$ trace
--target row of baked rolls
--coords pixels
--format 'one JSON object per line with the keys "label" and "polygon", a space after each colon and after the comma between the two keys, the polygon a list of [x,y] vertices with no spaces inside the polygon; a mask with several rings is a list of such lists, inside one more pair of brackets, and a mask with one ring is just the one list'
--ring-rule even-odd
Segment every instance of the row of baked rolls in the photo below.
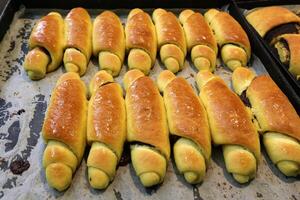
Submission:
{"label": "row of baked rolls", "polygon": [[296,111],[291,104],[288,99],[268,75],[262,75],[255,77],[255,74],[246,68],[237,68],[232,75],[232,80],[234,89],[238,95],[246,95],[247,99],[250,104],[253,114],[258,123],[259,129],[263,137],[263,142],[267,152],[273,163],[278,167],[281,172],[287,176],[296,176],[300,174],[300,119]]}
{"label": "row of baked rolls", "polygon": [[247,35],[241,26],[232,16],[225,12],[219,11],[215,9],[209,9],[204,15],[206,21],[210,26],[213,32],[216,39],[221,52],[221,57],[223,61],[226,66],[233,70],[238,67],[246,67],[247,63],[251,56],[251,49],[249,40]]}
{"label": "row of baked rolls", "polygon": [[147,75],[154,64],[156,59],[157,47],[157,40],[156,36],[155,27],[149,15],[140,9],[136,8],[136,9],[131,10],[127,18],[127,22],[125,28],[126,46],[126,50],[128,54],[127,62],[129,69],[138,69]]}
{"label": "row of baked rolls", "polygon": [[86,94],[86,89],[84,84],[80,79],[79,75],[73,72],[69,72],[61,76],[56,85],[52,93],[49,105],[47,111],[42,130],[43,137],[47,145],[44,151],[43,158],[43,167],[45,168],[47,181],[50,186],[60,191],[65,190],[70,184],[72,179],[72,175],[81,162],[86,144],[87,103]]}
{"label": "row of baked rolls", "polygon": [[186,181],[192,184],[200,183],[204,178],[211,154],[211,144],[209,126],[206,112],[201,101],[198,96],[194,93],[193,89],[185,79],[181,77],[177,77],[170,71],[166,70],[161,72],[157,80],[159,89],[163,94],[167,116],[170,133],[180,138],[175,143],[173,147],[173,152],[176,165],[180,173],[184,174]]}
{"label": "row of baked rolls", "polygon": [[179,19],[184,29],[187,48],[191,55],[191,59],[195,67],[199,70],[207,70],[214,71],[216,65],[216,61],[218,50],[217,43],[212,31],[207,23],[201,13],[195,12],[188,9],[181,12],[179,16]]}
{"label": "row of baked rolls", "polygon": [[113,82],[113,79],[111,75],[105,71],[99,71],[93,78],[89,87],[91,95],[88,106],[87,131],[87,141],[91,146],[87,161],[88,171],[88,178],[90,183],[93,188],[102,189],[106,188],[108,186],[109,182],[113,180],[118,162],[119,161],[123,150],[123,146],[126,138],[126,122],[125,105],[123,97],[123,92],[121,86],[117,83]]}
{"label": "row of baked rolls", "polygon": [[98,15],[95,19],[93,25],[93,38],[92,36],[93,44],[93,56],[98,57],[99,65],[100,69],[105,70],[113,76],[117,76],[119,73],[123,64],[125,53],[125,37],[123,27],[121,22],[118,16],[114,13],[110,11],[105,11]]}
{"label": "row of baked rolls", "polygon": [[252,122],[252,116],[250,110],[245,107],[245,106],[238,96],[228,88],[225,82],[219,77],[208,71],[200,71],[197,75],[196,79],[200,92],[200,97],[207,112],[210,129],[213,142],[216,145],[222,145],[224,159],[227,171],[231,173],[236,181],[240,183],[245,183],[254,178],[260,158],[260,147],[259,136],[255,126]]}
{"label": "row of baked rolls", "polygon": [[124,85],[126,92],[125,102],[127,114],[127,141],[130,142],[132,164],[138,177],[144,186],[149,187],[160,183],[163,181],[166,171],[170,155],[170,149],[168,129],[166,115],[163,100],[158,89],[152,79],[144,75],[140,70],[131,70],[124,75]]}
{"label": "row of baked rolls", "polygon": [[180,23],[176,16],[172,12],[168,12],[165,10],[160,8],[153,11],[152,17],[155,24],[156,31],[157,37],[158,48],[160,52],[160,58],[163,63],[167,69],[175,73],[183,68],[186,54],[186,41],[185,37],[184,32]]}

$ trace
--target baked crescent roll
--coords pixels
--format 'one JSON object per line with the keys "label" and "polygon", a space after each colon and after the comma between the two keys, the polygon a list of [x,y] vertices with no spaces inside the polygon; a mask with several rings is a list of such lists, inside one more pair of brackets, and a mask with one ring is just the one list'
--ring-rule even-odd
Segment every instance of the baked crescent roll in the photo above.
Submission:
{"label": "baked crescent roll", "polygon": [[30,50],[28,54],[26,55],[24,63],[24,68],[28,75],[30,79],[35,80],[41,79],[45,77],[46,73],[53,71],[58,68],[62,61],[63,53],[63,49],[65,44],[64,29],[64,23],[63,19],[59,13],[55,12],[50,12],[49,14],[41,18],[35,25],[31,33],[29,40],[29,46]]}
{"label": "baked crescent roll", "polygon": [[110,11],[104,11],[99,15],[95,18],[93,26],[93,52],[94,56],[98,57],[100,69],[105,70],[113,76],[117,76],[119,73],[123,64],[125,53],[125,37],[123,27],[121,22],[118,16],[114,13]]}
{"label": "baked crescent roll", "polygon": [[199,70],[207,70],[214,71],[216,63],[216,59],[218,51],[217,44],[216,40],[209,26],[206,22],[204,18],[200,13],[187,9],[181,12],[179,16],[180,21],[183,26],[186,38],[187,48],[191,55],[191,59],[195,67]]}
{"label": "baked crescent roll", "polygon": [[83,8],[78,7],[71,10],[68,14],[65,19],[65,30],[66,44],[63,61],[66,71],[77,72],[81,76],[85,74],[91,55],[92,49],[92,24],[90,16],[88,12]]}
{"label": "baked crescent roll", "polygon": [[284,34],[280,36],[279,35],[277,42],[275,42],[274,47],[276,50],[279,57],[279,58],[284,65],[287,66],[289,71],[298,79],[300,78],[300,35],[298,34]]}
{"label": "baked crescent roll", "polygon": [[131,70],[124,75],[124,86],[126,90],[126,95],[125,102],[127,114],[127,141],[131,143],[131,158],[134,169],[141,182],[145,187],[149,187],[158,184],[162,182],[166,173],[167,165],[170,155],[170,149],[168,129],[166,115],[163,100],[157,88],[151,78],[147,77],[139,70]]}
{"label": "baked crescent roll", "polygon": [[111,75],[105,71],[99,71],[93,78],[90,84],[91,96],[88,106],[87,133],[87,140],[91,147],[87,161],[89,182],[93,188],[102,189],[106,188],[108,186],[109,182],[113,180],[118,162],[119,161],[123,150],[123,146],[126,138],[126,121],[125,106],[122,89],[118,83],[114,83]]}
{"label": "baked crescent roll", "polygon": [[250,24],[254,27],[261,37],[263,37],[269,43],[273,44],[274,40],[279,36],[286,33],[300,33],[300,18],[295,14],[291,11],[286,8],[278,6],[270,6],[272,7],[267,7],[255,9],[248,14],[246,18]]}
{"label": "baked crescent roll", "polygon": [[62,191],[66,189],[70,184],[72,179],[72,175],[81,161],[84,151],[86,143],[86,132],[87,108],[86,89],[84,84],[76,73],[72,72],[68,72],[60,77],[52,93],[42,130],[43,138],[47,144],[43,156],[43,166],[46,171],[46,178],[49,185],[57,190]]}
{"label": "baked crescent roll", "polygon": [[[255,76],[250,70],[243,68],[238,68],[233,72],[232,80],[235,91],[240,95],[246,95],[246,100],[250,103],[251,109],[258,123],[261,132],[263,136],[263,142],[269,156],[274,164],[278,167],[281,172],[287,176],[296,176],[300,174],[300,119],[296,111],[291,104],[288,99],[270,77],[266,75]],[[241,82],[244,87],[240,88]],[[243,79],[249,79],[246,81]]]}
{"label": "baked crescent roll", "polygon": [[175,73],[183,68],[186,54],[186,44],[184,32],[177,18],[172,12],[168,12],[161,8],[154,10],[152,17],[155,24],[156,31],[157,37],[158,47],[160,50],[160,57],[162,62],[163,62],[167,69]]}
{"label": "baked crescent roll", "polygon": [[228,13],[219,11],[215,9],[210,9],[204,14],[205,19],[209,24],[215,36],[220,49],[221,49],[221,56],[223,61],[233,72],[235,68],[242,66],[246,66],[248,61],[251,56],[251,49],[249,40],[247,35],[243,29],[237,21],[231,16]]}
{"label": "baked crescent roll", "polygon": [[200,71],[197,75],[197,83],[200,90],[200,97],[207,112],[213,142],[217,145],[222,145],[224,158],[227,171],[233,175],[234,179],[240,183],[245,183],[255,177],[256,170],[260,159],[260,149],[259,136],[255,126],[252,122],[252,117],[251,113],[236,94],[230,90],[222,79],[208,71]]}
{"label": "baked crescent roll", "polygon": [[154,64],[156,59],[157,46],[157,42],[155,28],[149,15],[142,10],[137,8],[130,11],[128,16],[127,21],[125,28],[126,44],[126,49],[128,53],[128,61],[127,59],[129,69],[137,69],[141,70],[145,75],[149,74],[151,68]]}
{"label": "baked crescent roll", "polygon": [[165,70],[159,74],[157,82],[160,90],[163,94],[167,115],[168,122],[170,133],[180,137],[175,143],[173,149],[175,161],[177,167],[180,173],[184,174],[186,181],[192,184],[200,183],[203,180],[211,154],[211,141],[208,121],[205,109],[201,101],[187,81],[181,77],[176,77],[171,71]]}

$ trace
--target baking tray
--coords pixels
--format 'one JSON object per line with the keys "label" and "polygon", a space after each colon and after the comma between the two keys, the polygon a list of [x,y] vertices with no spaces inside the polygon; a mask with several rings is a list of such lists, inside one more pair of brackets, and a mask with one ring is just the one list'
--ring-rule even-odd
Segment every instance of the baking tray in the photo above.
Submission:
{"label": "baking tray", "polygon": [[[41,17],[54,9],[34,9],[21,7],[16,13],[0,45],[0,199],[115,199],[119,200],[134,199],[229,199],[300,199],[299,178],[287,178],[278,171],[267,157],[264,149],[256,178],[248,184],[238,185],[226,171],[222,154],[222,150],[219,146],[213,148],[211,161],[204,182],[198,185],[192,186],[186,183],[181,175],[179,175],[174,163],[170,160],[164,182],[162,185],[146,190],[140,183],[134,172],[132,165],[120,166],[117,171],[115,179],[105,191],[93,190],[89,185],[87,178],[87,170],[86,161],[88,149],[80,166],[75,174],[70,188],[64,192],[58,192],[50,188],[46,182],[41,160],[45,146],[40,134],[43,121],[52,90],[57,80],[64,72],[63,66],[40,81],[30,81],[22,68],[25,55],[28,51],[28,39],[34,23]],[[188,59],[185,63],[185,68],[177,75],[184,77],[193,87],[197,91],[194,78],[197,72]],[[260,74],[267,74],[264,66],[255,51],[249,64],[253,70]],[[86,75],[81,78],[87,84],[98,70],[97,59],[91,58]],[[220,67],[221,63],[219,59],[216,74],[221,76],[230,87],[231,71],[225,67]],[[158,59],[149,76],[155,79],[160,71],[164,69]],[[124,20],[130,10],[122,9],[115,9],[114,11]],[[120,76],[116,77],[117,82],[122,83],[122,78],[128,67],[123,66]],[[93,18],[102,10],[88,10]],[[228,9],[232,12],[232,6],[223,5],[223,9]],[[65,15],[69,10],[56,10]],[[179,9],[171,9],[175,13],[179,13]]]}
{"label": "baking tray", "polygon": [[[274,5],[279,5],[283,6],[290,5],[286,7],[292,10],[296,8],[300,10],[300,1],[291,0],[287,0],[283,1],[283,0],[276,1],[262,1],[256,2],[252,1],[240,2],[233,3],[238,7],[237,17],[242,25],[243,24],[245,29],[247,30],[248,36],[257,41],[258,45],[266,51],[270,56],[264,58],[267,60],[272,59],[274,64],[268,66],[268,72],[270,70],[274,71],[274,73],[270,73],[273,79],[277,80],[275,76],[283,75],[288,82],[291,87],[294,91],[290,91],[289,87],[284,88],[284,85],[278,82],[278,83],[281,88],[287,95],[299,114],[300,110],[300,80],[297,81],[295,77],[288,71],[287,67],[282,64],[278,57],[267,43],[257,32],[247,21],[244,15],[246,14],[248,10],[260,7],[264,7]],[[274,74],[274,78],[272,75]]]}

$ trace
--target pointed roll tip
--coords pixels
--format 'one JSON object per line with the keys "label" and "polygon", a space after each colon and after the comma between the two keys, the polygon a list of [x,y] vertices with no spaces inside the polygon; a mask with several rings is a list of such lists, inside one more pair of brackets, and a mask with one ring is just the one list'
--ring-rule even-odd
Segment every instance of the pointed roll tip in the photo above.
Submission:
{"label": "pointed roll tip", "polygon": [[100,70],[102,71],[97,72],[92,79],[89,85],[89,90],[91,96],[98,88],[107,83],[114,82],[114,80],[111,74],[104,70]]}
{"label": "pointed roll tip", "polygon": [[249,86],[254,78],[255,78],[256,74],[252,71],[249,69],[245,67],[237,67],[234,71],[232,75],[232,83],[234,91],[239,95],[241,95],[243,91],[245,91]]}
{"label": "pointed roll tip", "polygon": [[205,12],[204,17],[207,23],[209,24],[212,20],[220,11],[216,9],[209,9],[209,10]]}
{"label": "pointed roll tip", "polygon": [[59,191],[63,191],[67,189],[70,185],[72,180],[72,172],[71,168],[66,165],[62,163],[52,163],[46,167],[46,178],[49,185],[49,186],[54,188]]}
{"label": "pointed roll tip", "polygon": [[213,73],[208,70],[202,70],[198,72],[196,76],[196,81],[199,89],[200,89],[208,82],[212,79],[216,77]]}
{"label": "pointed roll tip", "polygon": [[182,11],[179,16],[179,20],[181,24],[185,24],[184,23],[191,15],[195,13],[193,10],[189,9],[186,9]]}
{"label": "pointed roll tip", "polygon": [[89,182],[91,186],[92,187],[96,189],[103,189],[107,188],[110,182],[110,180],[107,174],[101,170],[93,167],[88,167],[88,174]]}
{"label": "pointed roll tip", "polygon": [[161,92],[163,92],[166,87],[172,80],[176,78],[176,77],[172,72],[168,70],[163,70],[165,71],[162,71],[159,75],[157,79],[157,84],[160,91]]}
{"label": "pointed roll tip", "polygon": [[123,81],[125,90],[127,90],[130,85],[136,80],[141,77],[145,76],[143,72],[137,69],[133,69],[125,73]]}

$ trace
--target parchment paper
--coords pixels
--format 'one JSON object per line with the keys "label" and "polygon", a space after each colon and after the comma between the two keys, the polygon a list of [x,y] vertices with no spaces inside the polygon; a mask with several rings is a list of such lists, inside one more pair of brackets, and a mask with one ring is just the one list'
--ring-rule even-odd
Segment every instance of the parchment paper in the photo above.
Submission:
{"label": "parchment paper", "polygon": [[[174,163],[170,161],[163,184],[153,189],[145,189],[140,183],[133,169],[131,164],[118,168],[115,179],[105,191],[93,190],[89,185],[87,178],[86,155],[75,174],[70,188],[64,192],[58,192],[48,186],[45,179],[45,174],[41,163],[43,151],[45,146],[41,136],[41,127],[51,92],[57,80],[64,72],[63,66],[52,73],[47,74],[46,78],[39,81],[33,81],[29,80],[22,67],[25,55],[28,50],[27,42],[32,28],[37,19],[46,14],[51,10],[28,10],[22,8],[15,15],[14,19],[0,46],[0,199],[115,199],[119,200],[132,199],[192,199],[196,200],[205,199],[290,199],[295,200],[300,198],[299,180],[292,178],[285,178],[270,161],[262,146],[263,154],[256,177],[253,181],[245,185],[241,185],[235,182],[225,168],[221,148],[213,147],[212,158],[204,181],[201,185],[193,186],[187,184],[182,176],[178,174]],[[188,59],[185,64],[185,69],[177,74],[187,79],[197,92],[194,78],[197,72]],[[87,85],[98,69],[97,59],[93,58],[88,67],[87,73],[82,78]],[[250,67],[259,74],[267,73],[259,59],[254,55],[250,62]],[[216,72],[230,85],[231,73],[229,69],[220,66],[219,60]],[[150,75],[154,80],[164,68],[158,59]],[[115,10],[124,23],[128,12],[125,10]],[[120,76],[116,78],[117,82],[122,83],[122,78],[128,67],[123,66]],[[100,10],[89,10],[93,18],[100,13]],[[16,174],[16,169],[24,169],[23,174]],[[64,15],[69,11],[58,10]],[[179,10],[172,10],[178,14]]]}

